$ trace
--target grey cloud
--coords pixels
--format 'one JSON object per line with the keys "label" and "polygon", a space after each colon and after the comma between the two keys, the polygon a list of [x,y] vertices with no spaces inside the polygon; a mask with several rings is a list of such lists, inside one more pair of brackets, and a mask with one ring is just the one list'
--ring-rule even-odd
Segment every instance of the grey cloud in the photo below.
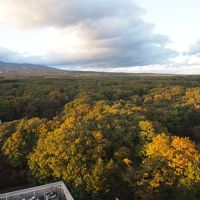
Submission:
{"label": "grey cloud", "polygon": [[23,58],[19,55],[20,54],[14,51],[12,51],[6,48],[0,47],[0,61],[5,61],[5,62],[7,61],[12,62],[16,62],[20,59]]}
{"label": "grey cloud", "polygon": [[137,14],[141,13],[143,9],[140,8],[130,0],[76,0],[42,0],[38,1],[32,0],[0,0],[1,6],[1,10],[5,12],[5,8],[7,10],[6,15],[10,14],[8,19],[3,18],[6,16],[0,17],[0,22],[6,20],[12,24],[12,20],[16,26],[29,27],[51,26],[56,27],[65,27],[70,25],[74,25],[89,20],[96,20],[112,16],[123,16],[128,15],[133,12]]}
{"label": "grey cloud", "polygon": [[183,53],[186,55],[193,55],[200,56],[200,41],[197,41],[195,44],[191,45],[189,50],[186,52]]}
{"label": "grey cloud", "polygon": [[[49,60],[50,62],[50,58],[43,56],[37,55],[39,56],[26,56],[23,54],[16,51],[12,51],[6,48],[2,47],[0,47],[0,61],[4,62],[17,63],[26,63],[41,64],[45,64],[49,61],[46,60]],[[53,60],[52,61],[53,63]]]}
{"label": "grey cloud", "polygon": [[166,36],[154,34],[152,30],[152,25],[146,23],[137,16],[131,14],[128,18],[126,17],[113,18],[111,17],[101,20],[97,20],[89,22],[85,25],[82,24],[82,30],[88,37],[93,39],[93,47],[101,49],[106,49],[107,51],[101,53],[95,56],[81,60],[77,59],[75,62],[67,63],[73,65],[79,64],[78,65],[84,64],[85,65],[89,64],[101,67],[122,67],[137,66],[157,64],[169,63],[168,59],[177,55],[177,52],[170,49],[165,48],[169,41],[169,40]]}
{"label": "grey cloud", "polygon": [[[89,39],[93,45],[85,49],[92,54],[85,56],[79,55],[78,54],[73,58],[66,54],[59,55],[59,51],[56,49],[50,52],[46,58],[42,57],[37,59],[43,64],[54,65],[87,66],[101,67],[120,67],[139,66],[157,64],[169,63],[169,58],[176,56],[177,52],[164,47],[170,42],[166,36],[153,34],[153,25],[145,22],[141,19],[141,15],[144,11],[140,8],[131,0],[58,0],[42,0],[38,1],[32,0],[7,0],[6,2],[12,3],[12,9],[16,12],[15,19],[15,23],[22,27],[53,27],[61,29],[61,31],[69,27],[72,27],[76,30],[81,31],[84,40]],[[31,62],[36,63],[35,58],[28,58]],[[94,49],[100,53],[93,54]],[[12,16],[10,19],[12,23]]]}

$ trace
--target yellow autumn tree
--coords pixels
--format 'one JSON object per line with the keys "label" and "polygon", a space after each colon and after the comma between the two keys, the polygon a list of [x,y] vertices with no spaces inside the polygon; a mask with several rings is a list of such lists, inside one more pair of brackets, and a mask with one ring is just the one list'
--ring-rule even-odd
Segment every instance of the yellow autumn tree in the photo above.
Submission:
{"label": "yellow autumn tree", "polygon": [[28,120],[23,119],[15,122],[17,122],[15,129],[12,129],[13,132],[10,133],[10,137],[8,137],[5,141],[3,146],[2,147],[2,153],[7,157],[13,167],[22,167],[26,164],[28,155],[33,149],[35,145],[40,134],[40,129],[46,121],[47,120],[37,118],[33,118]]}
{"label": "yellow autumn tree", "polygon": [[187,90],[184,98],[186,102],[186,104],[193,105],[196,107],[194,108],[200,109],[200,88],[192,88]]}
{"label": "yellow autumn tree", "polygon": [[200,155],[195,146],[190,140],[189,138],[186,138],[174,136],[168,136],[164,134],[154,136],[152,143],[148,144],[146,148],[146,152],[147,156],[143,163],[143,172],[142,179],[137,183],[141,187],[145,187],[147,191],[151,191],[152,193],[157,192],[164,188],[183,188],[189,189],[194,188],[199,186],[200,182]]}
{"label": "yellow autumn tree", "polygon": [[139,132],[138,130],[138,141],[137,148],[136,153],[137,151],[138,156],[144,156],[146,153],[146,145],[150,143],[151,142],[153,137],[154,137],[154,130],[153,126],[151,122],[147,120],[143,120],[138,123]]}
{"label": "yellow autumn tree", "polygon": [[[120,101],[113,104],[110,104],[105,101],[100,101],[90,104],[87,100],[79,99],[70,103],[65,106],[65,116],[62,117],[63,121],[55,129],[50,131],[39,138],[37,145],[33,152],[29,154],[28,163],[32,175],[41,181],[56,180],[64,180],[68,185],[73,187],[79,195],[79,199],[81,199],[79,188],[83,188],[84,196],[91,197],[94,199],[108,199],[113,199],[113,197],[122,195],[119,191],[123,190],[126,196],[129,189],[123,181],[122,177],[127,168],[133,165],[134,153],[136,148],[138,127],[138,122],[145,118],[140,113],[140,108],[133,107],[131,104],[124,105]],[[147,126],[146,130],[147,132],[152,129]]]}

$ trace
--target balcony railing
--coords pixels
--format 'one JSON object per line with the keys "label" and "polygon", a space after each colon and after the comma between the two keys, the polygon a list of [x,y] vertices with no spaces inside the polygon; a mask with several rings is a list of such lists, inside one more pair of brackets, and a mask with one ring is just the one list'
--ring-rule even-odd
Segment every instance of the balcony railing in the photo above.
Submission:
{"label": "balcony railing", "polygon": [[21,190],[0,194],[0,200],[19,200],[24,199],[28,200],[32,197],[34,196],[38,198],[40,200],[45,200],[45,194],[49,192],[56,192],[58,196],[58,200],[74,200],[70,193],[63,182],[61,181],[59,182],[57,182],[39,186],[29,188]]}

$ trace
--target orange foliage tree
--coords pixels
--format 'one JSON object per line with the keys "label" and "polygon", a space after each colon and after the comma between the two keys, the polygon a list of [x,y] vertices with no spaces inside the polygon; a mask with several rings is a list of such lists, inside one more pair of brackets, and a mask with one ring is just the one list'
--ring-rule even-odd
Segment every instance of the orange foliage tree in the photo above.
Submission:
{"label": "orange foliage tree", "polygon": [[[145,158],[142,164],[143,168],[143,173],[142,178],[138,181],[138,185],[142,188],[146,187],[146,192],[150,192],[154,195],[158,192],[160,193],[163,188],[185,188],[185,191],[193,189],[198,187],[200,183],[200,156],[194,144],[187,138],[172,136],[171,137],[164,134],[160,134],[153,138],[153,142],[147,145],[146,150],[146,160]],[[151,198],[154,199],[155,197]]]}

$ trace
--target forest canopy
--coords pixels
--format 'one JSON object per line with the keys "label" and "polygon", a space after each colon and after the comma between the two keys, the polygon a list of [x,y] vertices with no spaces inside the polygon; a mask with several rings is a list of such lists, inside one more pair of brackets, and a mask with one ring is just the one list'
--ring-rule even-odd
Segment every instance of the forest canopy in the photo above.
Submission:
{"label": "forest canopy", "polygon": [[49,78],[35,77],[12,79],[0,79],[0,119],[2,123],[0,127],[0,177],[8,177],[0,179],[0,187],[4,189],[20,183],[19,179],[25,184],[33,185],[61,180],[65,182],[75,199],[117,199],[122,200],[143,199],[158,200],[162,199],[187,200],[191,199],[198,200],[200,195],[200,76],[152,76],[101,75],[97,76],[89,76]]}

